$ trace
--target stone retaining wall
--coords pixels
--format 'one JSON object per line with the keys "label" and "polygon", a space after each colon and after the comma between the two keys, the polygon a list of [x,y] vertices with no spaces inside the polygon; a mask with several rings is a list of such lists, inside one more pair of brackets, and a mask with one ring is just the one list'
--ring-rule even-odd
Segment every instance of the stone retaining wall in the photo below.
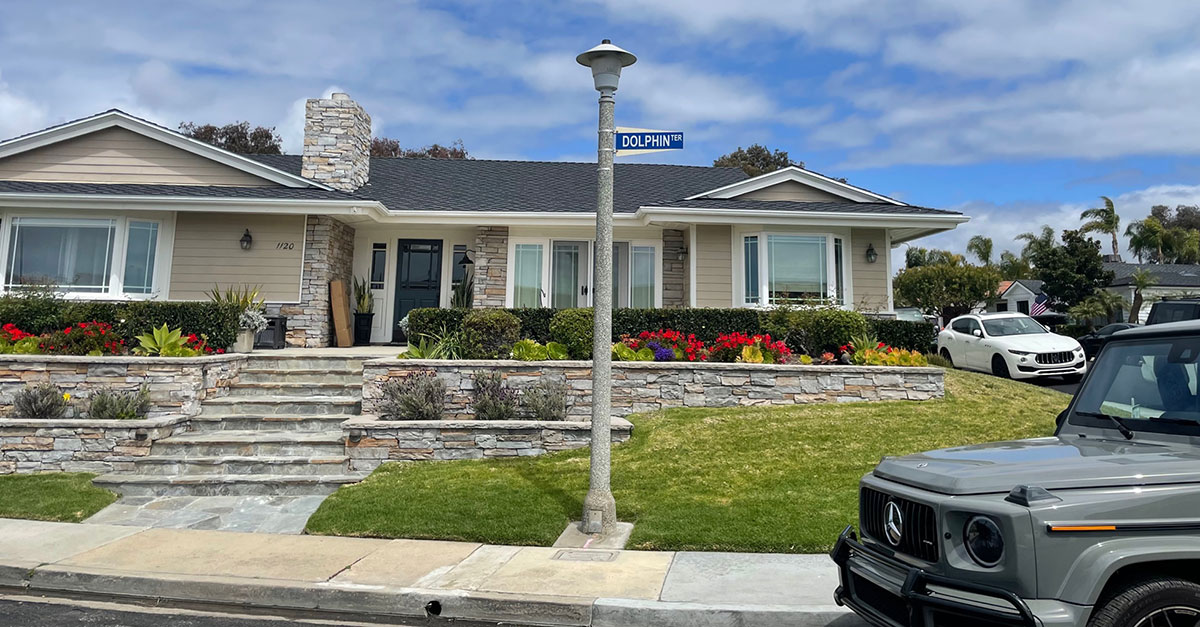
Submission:
{"label": "stone retaining wall", "polygon": [[[533,456],[555,451],[586,447],[590,441],[590,422],[488,421],[469,420],[447,421],[386,421],[363,418],[343,422],[343,429],[348,435],[346,448],[352,471],[369,471],[386,461],[418,461]],[[627,420],[613,419],[612,442],[623,442],[629,439],[633,426]]]}
{"label": "stone retaining wall", "polygon": [[51,383],[72,396],[70,417],[80,417],[86,409],[87,400],[95,390],[107,387],[119,390],[135,390],[144,385],[149,389],[151,403],[147,418],[175,415],[190,416],[199,415],[203,399],[226,396],[230,383],[236,382],[241,365],[247,358],[243,355],[225,355],[188,358],[57,356],[37,355],[2,355],[0,359],[0,414],[19,419],[28,417],[12,415],[14,394],[28,384]]}
{"label": "stone retaining wall", "polygon": [[0,419],[0,474],[44,472],[51,471],[107,473],[116,471],[132,472],[135,459],[148,455],[153,442],[186,429],[186,418],[182,416],[169,416],[155,419],[97,421],[72,419],[56,420]]}
{"label": "stone retaining wall", "polygon": [[[944,396],[943,369],[930,367],[912,368],[891,367],[778,365],[670,362],[614,362],[612,411],[619,416],[674,407],[715,407],[894,400],[927,400]],[[571,401],[568,416],[590,420],[591,364],[587,361],[551,361],[547,362],[411,360],[381,359],[364,361],[363,413],[378,414],[383,384],[390,379],[421,371],[433,371],[445,381],[449,398],[446,407],[447,417],[471,418],[472,374],[479,370],[497,370],[509,384],[520,389],[532,384],[544,376],[567,382]]]}

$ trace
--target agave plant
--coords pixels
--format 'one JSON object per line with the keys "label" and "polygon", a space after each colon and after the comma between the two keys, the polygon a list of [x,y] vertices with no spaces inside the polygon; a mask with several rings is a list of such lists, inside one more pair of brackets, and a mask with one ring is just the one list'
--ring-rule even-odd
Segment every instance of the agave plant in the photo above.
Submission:
{"label": "agave plant", "polygon": [[144,356],[185,357],[195,356],[201,353],[186,346],[187,340],[183,337],[181,329],[171,329],[164,323],[161,327],[153,329],[151,333],[135,336],[140,345],[132,350],[135,354]]}

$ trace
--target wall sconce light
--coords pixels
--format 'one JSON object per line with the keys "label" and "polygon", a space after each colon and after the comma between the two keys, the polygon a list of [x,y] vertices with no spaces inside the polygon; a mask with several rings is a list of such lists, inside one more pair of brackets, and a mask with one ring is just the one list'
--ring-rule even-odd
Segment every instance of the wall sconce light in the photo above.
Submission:
{"label": "wall sconce light", "polygon": [[246,229],[243,236],[240,239],[240,247],[244,250],[248,250],[251,248],[253,239],[249,230]]}
{"label": "wall sconce light", "polygon": [[469,266],[475,264],[469,255],[469,250],[464,250],[464,251],[457,261],[457,265],[464,266]]}
{"label": "wall sconce light", "polygon": [[680,247],[678,250],[676,258],[677,258],[677,261],[683,261],[686,259],[688,252],[688,247]]}
{"label": "wall sconce light", "polygon": [[867,249],[865,253],[866,261],[872,264],[877,261],[878,255],[872,244],[869,244]]}

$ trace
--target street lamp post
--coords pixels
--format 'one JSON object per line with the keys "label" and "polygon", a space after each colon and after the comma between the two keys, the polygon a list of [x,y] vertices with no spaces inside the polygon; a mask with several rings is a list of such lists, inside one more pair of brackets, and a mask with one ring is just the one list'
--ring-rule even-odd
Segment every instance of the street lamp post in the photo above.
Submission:
{"label": "street lamp post", "polygon": [[595,251],[593,286],[594,328],[593,345],[590,486],[584,501],[582,532],[589,534],[600,534],[610,530],[616,521],[615,501],[610,486],[611,451],[611,344],[613,281],[612,260],[613,166],[615,148],[614,93],[617,89],[622,68],[633,64],[637,57],[604,39],[601,44],[579,55],[576,62],[591,68],[595,89],[599,91],[598,170]]}

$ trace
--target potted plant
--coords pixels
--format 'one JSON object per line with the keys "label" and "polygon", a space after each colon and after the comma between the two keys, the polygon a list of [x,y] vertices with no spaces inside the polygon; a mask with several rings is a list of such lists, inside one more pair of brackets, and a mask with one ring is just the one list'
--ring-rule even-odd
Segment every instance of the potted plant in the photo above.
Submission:
{"label": "potted plant", "polygon": [[353,285],[356,310],[354,316],[354,345],[369,345],[372,330],[374,301],[368,282],[355,276]]}
{"label": "potted plant", "polygon": [[235,305],[239,308],[239,332],[236,340],[232,348],[232,352],[245,353],[252,352],[255,341],[256,334],[266,328],[268,324],[263,312],[265,305],[265,299],[259,296],[259,286],[243,286],[229,287],[222,291],[216,285],[208,294],[211,300],[217,303]]}

